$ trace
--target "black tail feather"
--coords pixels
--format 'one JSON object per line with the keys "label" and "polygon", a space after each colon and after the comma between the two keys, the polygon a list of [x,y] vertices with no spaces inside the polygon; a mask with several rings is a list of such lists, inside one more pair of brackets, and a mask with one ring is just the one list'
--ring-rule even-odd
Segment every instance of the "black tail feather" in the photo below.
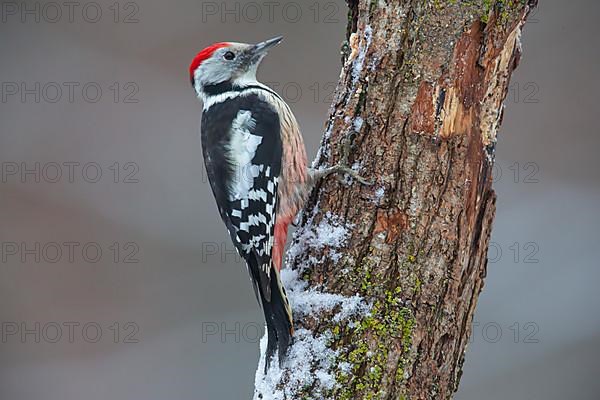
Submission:
{"label": "black tail feather", "polygon": [[293,330],[289,305],[285,291],[279,279],[279,272],[272,266],[270,283],[271,291],[271,300],[267,301],[263,298],[261,299],[267,327],[268,342],[265,357],[265,374],[268,369],[271,361],[277,350],[278,352],[278,357],[280,367],[285,358],[287,350],[292,342],[292,338]]}

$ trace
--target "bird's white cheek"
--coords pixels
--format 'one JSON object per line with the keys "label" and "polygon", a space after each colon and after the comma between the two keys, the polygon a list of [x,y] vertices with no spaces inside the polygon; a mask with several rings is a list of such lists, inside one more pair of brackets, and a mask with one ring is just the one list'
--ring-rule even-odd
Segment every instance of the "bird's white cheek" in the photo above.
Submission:
{"label": "bird's white cheek", "polygon": [[207,60],[195,71],[195,75],[196,81],[202,85],[200,86],[215,84],[223,82],[231,79],[232,74],[232,70],[224,67],[221,63],[216,60]]}

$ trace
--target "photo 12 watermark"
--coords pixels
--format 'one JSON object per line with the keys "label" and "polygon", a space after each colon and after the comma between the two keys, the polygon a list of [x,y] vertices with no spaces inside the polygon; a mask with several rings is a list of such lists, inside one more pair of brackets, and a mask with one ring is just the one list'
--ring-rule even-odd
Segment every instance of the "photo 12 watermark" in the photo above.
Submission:
{"label": "photo 12 watermark", "polygon": [[538,83],[529,81],[524,83],[516,82],[511,82],[508,88],[508,92],[507,94],[506,101],[510,103],[521,104],[535,104],[540,103],[540,87]]}
{"label": "photo 12 watermark", "polygon": [[535,184],[540,183],[540,166],[538,163],[531,161],[516,161],[511,164],[502,166],[497,161],[492,168],[492,178],[495,183],[502,182],[511,182],[517,184]]}
{"label": "photo 12 watermark", "polygon": [[222,242],[202,242],[201,247],[201,261],[203,264],[210,263],[217,263],[222,264],[233,263],[240,264],[243,260],[239,253],[231,241],[224,241]]}
{"label": "photo 12 watermark", "polygon": [[332,81],[324,82],[312,82],[302,84],[298,82],[283,82],[272,81],[264,83],[273,89],[283,97],[287,103],[292,104],[298,103],[304,100],[316,103],[320,103],[330,105],[333,101],[337,82]]}
{"label": "photo 12 watermark", "polygon": [[44,183],[50,184],[63,183],[75,184],[80,183],[92,184],[102,182],[111,182],[116,184],[131,183],[140,183],[138,175],[140,168],[136,162],[115,162],[111,164],[103,164],[93,161],[86,162],[74,161],[49,161],[45,162],[35,161],[2,161],[0,165],[0,183],[7,183],[19,184]]}
{"label": "photo 12 watermark", "polygon": [[0,6],[0,23],[19,23],[23,24],[34,23],[38,24],[43,23],[53,24],[60,23],[78,23],[95,24],[105,20],[116,24],[120,23],[129,24],[140,22],[140,5],[136,2],[112,2],[107,5],[92,1],[87,2],[73,1],[1,1]]}
{"label": "photo 12 watermark", "polygon": [[539,255],[540,247],[538,243],[534,241],[516,242],[505,244],[495,241],[489,242],[488,255],[488,259],[489,263],[497,263],[502,261],[507,262],[511,262],[515,264],[536,264],[540,263]]}
{"label": "photo 12 watermark", "polygon": [[202,322],[201,327],[201,343],[239,343],[243,342],[248,343],[258,343],[262,336],[263,325],[255,322],[248,322],[244,323],[238,322]]}
{"label": "photo 12 watermark", "polygon": [[141,87],[134,81],[102,83],[91,81],[84,82],[74,81],[51,82],[31,81],[1,81],[0,86],[0,101],[4,104],[10,104],[19,103],[23,104],[58,103],[81,103],[94,104],[104,100],[121,104],[134,104],[140,102],[138,95]]}
{"label": "photo 12 watermark", "polygon": [[536,344],[540,342],[539,334],[541,329],[536,322],[529,321],[525,322],[513,322],[509,324],[502,324],[498,322],[488,322],[484,323],[473,320],[472,327],[472,333],[469,340],[472,343],[482,339],[484,342],[494,344],[503,341],[509,341],[513,343],[532,344]]}
{"label": "photo 12 watermark", "polygon": [[76,321],[63,321],[59,322],[53,321],[44,322],[34,321],[5,321],[0,323],[0,344],[31,343],[47,343],[51,344],[64,343],[72,344],[77,342],[94,344],[102,342],[123,343],[139,343],[139,336],[140,328],[136,322],[114,322],[106,324],[93,321],[80,322]]}
{"label": "photo 12 watermark", "polygon": [[70,241],[63,241],[59,242],[53,241],[46,242],[32,241],[1,241],[0,246],[0,260],[2,264],[12,263],[33,264],[45,263],[54,264],[59,263],[76,264],[95,264],[103,261],[118,264],[135,264],[139,263],[140,246],[135,242],[115,242],[109,243]]}
{"label": "photo 12 watermark", "polygon": [[321,23],[331,24],[340,22],[345,16],[345,12],[338,3],[332,1],[316,2],[295,2],[264,1],[260,2],[254,1],[243,2],[237,1],[203,1],[201,5],[201,19],[203,23],[214,21],[222,23],[289,23],[294,24],[306,20],[316,24]]}

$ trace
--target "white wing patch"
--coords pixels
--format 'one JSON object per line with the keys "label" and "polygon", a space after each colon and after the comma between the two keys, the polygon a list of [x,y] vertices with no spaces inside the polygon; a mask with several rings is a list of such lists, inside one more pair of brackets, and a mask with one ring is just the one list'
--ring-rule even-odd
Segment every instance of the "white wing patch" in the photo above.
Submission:
{"label": "white wing patch", "polygon": [[255,165],[251,164],[258,147],[262,141],[262,137],[251,133],[255,128],[256,122],[249,110],[240,110],[232,123],[231,130],[231,139],[228,146],[228,157],[234,168],[234,175],[229,188],[229,199],[232,201],[247,198],[250,191],[253,185],[254,178],[258,177],[263,168],[262,166]]}
{"label": "white wing patch", "polygon": [[258,258],[259,267],[269,279],[272,265],[271,259],[274,242],[274,229],[277,198],[278,177],[274,176],[274,171],[271,166],[257,162],[255,158],[264,137],[254,134],[257,123],[250,110],[240,110],[231,125],[230,140],[226,147],[227,159],[233,169],[233,176],[228,184],[227,193],[231,208],[230,215],[232,226],[235,230],[236,241],[241,251],[247,255],[254,253]]}

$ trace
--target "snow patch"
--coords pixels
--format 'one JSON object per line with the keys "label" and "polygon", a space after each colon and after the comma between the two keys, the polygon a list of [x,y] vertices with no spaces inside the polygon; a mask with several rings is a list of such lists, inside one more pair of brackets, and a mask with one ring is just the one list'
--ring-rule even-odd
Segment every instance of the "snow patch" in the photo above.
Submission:
{"label": "snow patch", "polygon": [[[328,331],[318,335],[304,328],[295,330],[293,342],[280,369],[277,354],[264,374],[267,337],[266,329],[260,344],[261,356],[255,377],[254,400],[288,400],[301,398],[302,389],[309,386],[318,399],[326,399],[329,392],[336,387],[335,371],[339,368],[336,361],[340,352],[329,347],[334,335]],[[297,269],[283,268],[280,276],[287,293],[295,318],[305,319],[309,318],[320,319],[326,312],[335,313],[331,319],[337,323],[345,321],[351,326],[371,312],[371,306],[359,295],[347,296],[324,292],[308,285],[300,276],[310,266],[318,267],[322,260],[310,256],[308,261]],[[313,224],[313,220],[318,210],[318,203],[306,226],[296,233],[294,243],[288,251],[288,262],[297,256],[303,254],[310,249],[322,249],[328,246],[329,252],[328,256],[335,262],[339,259],[334,250],[345,245],[349,234],[348,230],[354,225],[343,224],[340,218],[328,212],[318,224]],[[339,366],[344,371],[350,371],[351,365],[346,362]]]}
{"label": "snow patch", "polygon": [[[266,329],[260,344],[260,351],[261,355],[255,376],[255,385],[254,400],[282,400],[297,399],[303,388],[308,386],[313,387],[312,392],[316,394],[318,399],[325,399],[327,391],[334,389],[336,385],[335,373],[339,351],[331,349],[329,345],[334,337],[329,331],[316,336],[309,330],[303,328],[297,330],[294,334],[294,340],[280,369],[276,353],[265,376],[264,372],[267,337]],[[369,315],[371,308],[359,295],[347,297],[341,295],[320,292],[314,289],[307,288],[307,283],[301,280],[297,271],[284,269],[281,276],[287,292],[295,317],[310,315],[317,318],[325,311],[330,311],[339,306],[339,310],[332,319],[337,322],[360,316]],[[344,363],[339,366],[342,371],[350,371],[351,367],[350,363]]]}
{"label": "snow patch", "polygon": [[339,261],[341,255],[334,250],[341,247],[345,244],[349,234],[348,229],[352,229],[354,224],[344,224],[339,217],[335,216],[331,212],[327,212],[319,224],[313,226],[312,219],[318,210],[318,204],[313,211],[313,215],[305,227],[301,228],[295,236],[294,242],[290,247],[288,251],[288,260],[305,253],[310,249],[314,249],[319,250],[329,246],[329,257],[335,262]]}
{"label": "snow patch", "polygon": [[360,132],[361,129],[364,123],[363,117],[357,116],[354,121],[353,123],[353,127],[356,132]]}
{"label": "snow patch", "polygon": [[[295,332],[293,344],[290,348],[286,359],[283,364],[284,369],[291,372],[286,378],[285,385],[280,386],[284,374],[276,359],[272,361],[266,375],[264,373],[264,356],[261,357],[255,378],[254,400],[273,400],[296,399],[303,388],[309,386],[315,386],[314,392],[321,399],[326,397],[324,391],[334,389],[336,382],[334,371],[337,352],[327,347],[332,335],[325,334],[315,338],[310,331],[305,329],[300,329]],[[261,340],[261,354],[265,353],[267,342],[266,333]]]}
{"label": "snow patch", "polygon": [[366,55],[371,43],[372,39],[373,30],[372,30],[371,26],[367,25],[365,29],[365,39],[366,43],[363,47],[359,48],[358,54],[353,62],[352,77],[353,84],[356,84],[362,72]]}
{"label": "snow patch", "polygon": [[380,204],[383,199],[385,195],[385,188],[384,186],[380,186],[382,187],[377,188],[374,193],[374,199],[376,204]]}
{"label": "snow patch", "polygon": [[313,288],[309,288],[307,282],[301,279],[300,275],[300,271],[287,268],[281,271],[281,279],[285,288],[295,316],[301,317],[312,316],[318,317],[321,313],[334,310],[337,306],[339,310],[332,319],[336,322],[346,320],[354,316],[367,314],[370,309],[360,295],[346,296],[323,292]]}

